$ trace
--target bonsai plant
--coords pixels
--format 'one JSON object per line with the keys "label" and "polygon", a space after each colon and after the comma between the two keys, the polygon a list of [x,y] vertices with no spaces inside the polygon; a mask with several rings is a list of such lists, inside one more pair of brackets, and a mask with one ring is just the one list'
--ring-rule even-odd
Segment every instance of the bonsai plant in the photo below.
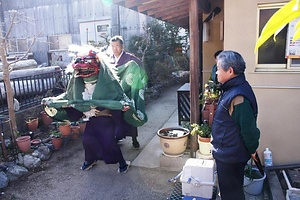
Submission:
{"label": "bonsai plant", "polygon": [[55,150],[57,150],[61,148],[62,144],[62,135],[59,131],[55,130],[54,130],[50,132],[51,136],[50,134],[51,140]]}

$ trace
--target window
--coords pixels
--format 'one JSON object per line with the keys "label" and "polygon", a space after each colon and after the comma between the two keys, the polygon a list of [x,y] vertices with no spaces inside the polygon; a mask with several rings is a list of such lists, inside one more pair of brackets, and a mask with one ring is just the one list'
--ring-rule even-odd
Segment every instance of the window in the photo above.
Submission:
{"label": "window", "polygon": [[292,39],[295,33],[295,30],[294,32],[297,23],[299,22],[300,18],[298,18],[293,20],[289,23],[289,25],[287,35],[287,42],[286,53],[286,57],[288,60],[288,65],[287,63],[288,69],[300,69],[300,40],[297,40],[293,42]]}
{"label": "window", "polygon": [[9,39],[7,42],[7,46],[8,52],[18,52],[17,47],[16,39]]}
{"label": "window", "polygon": [[17,39],[17,42],[18,52],[26,52],[28,49],[28,43],[27,39]]}
{"label": "window", "polygon": [[69,45],[72,43],[72,39],[70,34],[63,34],[65,35],[61,35],[49,36],[48,38],[49,46],[49,50],[64,50],[68,49]]}
{"label": "window", "polygon": [[[257,67],[256,71],[277,71],[296,70],[300,70],[300,59],[295,58],[291,59],[286,59],[287,39],[289,28],[288,24],[280,31],[276,37],[276,41],[275,42],[272,35],[258,50],[257,59]],[[277,4],[275,5],[265,5],[259,6],[259,34],[260,34],[264,26],[273,14],[280,8],[285,4]]]}
{"label": "window", "polygon": [[15,52],[23,53],[27,51],[28,51],[28,46],[29,42],[27,38],[12,38],[14,39],[9,39],[7,42],[7,49],[8,53],[17,53]]}
{"label": "window", "polygon": [[107,32],[108,30],[109,25],[97,25],[96,28],[97,28],[97,32]]}

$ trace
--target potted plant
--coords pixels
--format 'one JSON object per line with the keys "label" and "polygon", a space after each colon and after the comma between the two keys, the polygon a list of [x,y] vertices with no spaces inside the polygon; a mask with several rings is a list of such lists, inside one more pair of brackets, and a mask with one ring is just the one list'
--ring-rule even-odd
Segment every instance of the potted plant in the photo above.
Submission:
{"label": "potted plant", "polygon": [[158,135],[160,139],[160,143],[163,151],[163,154],[170,157],[178,157],[184,154],[184,152],[186,149],[188,141],[188,137],[190,133],[189,129],[177,127],[171,127],[169,128],[162,128],[157,131],[157,135]]}
{"label": "potted plant", "polygon": [[80,130],[80,126],[78,125],[71,125],[71,127],[72,139],[78,139],[79,138]]}
{"label": "potted plant", "polygon": [[62,137],[66,137],[70,135],[71,133],[71,124],[69,120],[65,120],[62,122],[58,122],[58,128],[62,136]]}
{"label": "potted plant", "polygon": [[38,127],[38,117],[30,117],[26,120],[25,121],[27,125],[29,130],[32,131],[36,131]]}
{"label": "potted plant", "polygon": [[[251,164],[251,163],[246,165],[244,171],[244,191],[249,194],[253,195],[257,195],[261,193],[263,188],[264,180],[266,178],[266,174],[264,172],[263,176],[262,173],[255,167]],[[251,160],[252,162],[252,158]]]}
{"label": "potted plant", "polygon": [[204,86],[203,99],[203,103],[211,104],[215,102],[215,104],[218,100],[221,92],[217,84],[211,80],[207,82]]}
{"label": "potted plant", "polygon": [[41,111],[40,113],[42,118],[43,124],[43,125],[47,127],[48,126],[53,122],[53,120],[45,111]]}
{"label": "potted plant", "polygon": [[80,128],[79,130],[81,134],[83,134],[86,126],[86,123],[88,122],[84,121],[80,121],[79,120],[78,125]]}
{"label": "potted plant", "polygon": [[57,150],[61,148],[62,144],[62,136],[60,132],[56,130],[54,130],[50,132],[51,136],[50,134],[51,138],[51,141],[55,150]]}
{"label": "potted plant", "polygon": [[18,146],[19,149],[24,153],[28,152],[30,150],[31,146],[31,140],[30,136],[21,136],[16,138],[16,142]]}
{"label": "potted plant", "polygon": [[191,135],[196,135],[194,134],[198,135],[199,140],[203,142],[210,142],[211,134],[211,127],[206,121],[200,125],[195,123],[190,125],[192,129],[191,131]]}
{"label": "potted plant", "polygon": [[214,113],[216,109],[217,105],[221,92],[218,86],[212,81],[208,81],[205,85],[204,91],[202,95],[202,98],[200,102],[203,106],[202,107],[201,113],[202,115],[202,120],[207,120],[210,126],[212,124]]}
{"label": "potted plant", "polygon": [[199,125],[200,124],[193,123],[195,124],[191,124],[191,135],[198,135],[198,141],[200,154],[207,155],[211,155],[211,143],[210,145],[211,137],[211,127],[205,120],[203,123]]}

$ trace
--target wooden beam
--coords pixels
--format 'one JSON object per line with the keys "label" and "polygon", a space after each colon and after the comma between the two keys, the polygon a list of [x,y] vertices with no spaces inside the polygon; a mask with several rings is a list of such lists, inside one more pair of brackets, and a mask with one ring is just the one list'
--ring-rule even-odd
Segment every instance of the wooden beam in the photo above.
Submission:
{"label": "wooden beam", "polygon": [[[188,27],[189,22],[188,19],[189,17],[188,12],[186,15],[182,15],[171,17],[161,18],[164,19],[170,22],[171,23],[176,23],[176,21],[180,20],[179,21],[183,19],[187,19],[186,23],[186,27]],[[201,11],[198,11],[198,14],[199,16],[203,14],[202,13]],[[198,21],[201,23],[202,23],[202,21]]]}
{"label": "wooden beam", "polygon": [[156,9],[151,10],[148,12],[146,12],[150,15],[156,14],[160,14],[164,12],[168,12],[173,10],[174,12],[174,9],[187,8],[188,8],[188,4],[184,1],[180,0],[176,1],[175,0],[173,4],[173,1],[172,4],[162,3],[164,4],[160,3],[160,5],[158,5]]}
{"label": "wooden beam", "polygon": [[151,2],[151,0],[132,0],[127,2],[126,1],[126,6],[133,7],[137,7],[143,4],[144,3]]}
{"label": "wooden beam", "polygon": [[188,29],[189,28],[188,23],[189,25],[189,18],[187,17],[188,18],[181,19],[170,21],[167,22],[176,26],[181,27],[185,29]]}
{"label": "wooden beam", "polygon": [[[198,0],[189,0],[190,3],[189,8],[189,18],[190,40],[190,123],[199,123],[200,121],[199,97],[199,78],[200,72],[199,67],[199,27],[198,4]],[[190,137],[190,146],[191,154],[195,153],[197,151],[198,147],[197,139],[197,135],[195,135]]]}
{"label": "wooden beam", "polygon": [[188,14],[188,4],[187,6],[186,2],[182,2],[184,3],[175,4],[171,6],[165,7],[160,7],[156,9],[151,10],[147,12],[149,15],[153,15],[154,14],[160,16],[165,15],[167,13],[171,12],[175,12],[183,10],[186,10],[186,14]]}
{"label": "wooden beam", "polygon": [[166,14],[159,16],[160,15],[155,15],[155,17],[159,17],[166,20],[168,19],[177,18],[177,17],[180,18],[183,16],[185,17],[189,17],[188,13],[189,11],[189,9],[185,9],[187,10],[180,10],[176,12],[170,12]]}
{"label": "wooden beam", "polygon": [[189,11],[187,10],[186,12],[182,11],[181,11],[177,13],[172,12],[168,13],[168,15],[159,16],[155,15],[154,17],[155,17],[167,20],[177,18],[177,17],[179,18],[186,17],[188,18],[189,16],[187,12]]}
{"label": "wooden beam", "polygon": [[163,9],[168,9],[168,7],[173,6],[179,3],[185,2],[186,4],[186,0],[171,0],[167,1],[155,0],[156,1],[152,1],[146,4],[147,3],[143,3],[143,4],[138,6],[138,11],[141,12],[147,11],[148,12],[154,9],[165,8]]}
{"label": "wooden beam", "polygon": [[[188,18],[189,16],[187,12],[189,12],[187,11],[185,12],[179,12],[178,14],[176,13],[168,13],[170,14],[162,17],[160,18],[163,20],[170,20],[175,19],[179,18],[177,19]],[[157,17],[159,16],[154,16]]]}
{"label": "wooden beam", "polygon": [[[188,15],[189,11],[190,4],[190,0],[113,0],[114,3],[125,7],[139,12],[149,16],[151,16],[157,19],[164,20],[168,21],[166,22],[171,22],[176,23],[180,21],[181,22],[180,24],[176,24],[174,25],[179,25],[182,27],[182,19],[189,18],[189,16],[185,16],[182,12],[186,12],[186,15]],[[198,12],[202,13],[201,9],[202,7],[202,10],[206,10],[210,8],[210,4],[209,0],[198,0],[197,5],[197,7],[193,8],[199,11]],[[188,23],[183,27],[189,27]]]}
{"label": "wooden beam", "polygon": [[149,10],[157,8],[157,4],[159,4],[155,1],[156,2],[152,2],[145,4],[141,4],[143,5],[138,6],[138,12],[142,12],[149,11]]}

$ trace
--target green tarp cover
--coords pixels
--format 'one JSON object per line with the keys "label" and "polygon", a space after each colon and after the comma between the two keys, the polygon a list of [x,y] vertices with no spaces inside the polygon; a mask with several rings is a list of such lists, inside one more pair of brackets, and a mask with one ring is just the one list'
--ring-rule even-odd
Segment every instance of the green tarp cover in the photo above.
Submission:
{"label": "green tarp cover", "polygon": [[117,68],[111,66],[105,62],[101,61],[101,63],[96,86],[92,96],[92,100],[83,100],[82,93],[84,90],[84,83],[83,78],[76,78],[73,74],[68,85],[66,92],[56,97],[50,97],[42,99],[42,104],[50,108],[54,108],[57,110],[57,114],[53,118],[57,120],[69,120],[66,111],[62,108],[67,107],[72,107],[82,112],[90,111],[92,107],[101,107],[116,110],[122,110],[125,105],[131,106],[129,110],[124,112],[124,117],[125,121],[134,126],[141,126],[147,122],[147,116],[145,112],[144,92],[147,81],[147,76],[145,70],[134,61],[131,61]]}

